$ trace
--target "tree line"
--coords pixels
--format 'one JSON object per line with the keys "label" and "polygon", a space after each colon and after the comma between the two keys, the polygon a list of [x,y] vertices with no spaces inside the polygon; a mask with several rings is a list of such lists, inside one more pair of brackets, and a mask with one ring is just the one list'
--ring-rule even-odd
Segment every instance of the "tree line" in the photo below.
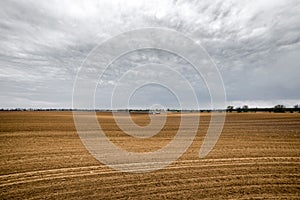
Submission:
{"label": "tree line", "polygon": [[[230,105],[225,109],[202,109],[198,110],[188,109],[167,109],[164,111],[171,112],[212,112],[216,111],[221,112],[227,111],[225,112],[239,112],[237,113],[246,112],[271,112],[280,113],[289,112],[293,113],[294,112],[299,112],[300,114],[300,104],[294,105],[295,106],[289,108],[281,104],[278,104],[273,107],[269,108],[251,108],[247,105],[241,106],[243,107],[235,107]],[[119,109],[115,110],[107,109],[83,109],[61,108],[0,108],[0,111],[86,111],[107,112],[111,112],[115,111],[120,112],[144,112],[148,111],[149,112],[153,110],[148,109]]]}
{"label": "tree line", "polygon": [[289,108],[281,104],[278,104],[273,107],[269,108],[249,108],[248,105],[245,105],[241,107],[227,106],[226,112],[239,112],[237,113],[244,112],[266,112],[283,113],[288,112],[292,113],[295,112],[299,112],[300,114],[300,106],[299,104],[295,105],[294,106]]}

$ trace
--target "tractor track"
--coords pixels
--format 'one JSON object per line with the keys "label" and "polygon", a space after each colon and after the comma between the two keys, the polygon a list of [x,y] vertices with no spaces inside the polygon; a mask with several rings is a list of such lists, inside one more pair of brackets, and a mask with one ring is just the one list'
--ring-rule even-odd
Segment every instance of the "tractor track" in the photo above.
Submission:
{"label": "tractor track", "polygon": [[[0,187],[4,187],[19,184],[31,183],[32,182],[48,180],[57,179],[73,178],[87,176],[105,175],[109,175],[108,178],[114,178],[113,175],[117,176],[121,173],[110,169],[102,165],[96,166],[75,167],[55,169],[34,171],[4,175],[0,175]],[[177,161],[175,165],[174,164],[166,168],[172,171],[199,169],[205,169],[222,168],[223,170],[226,168],[244,167],[247,168],[252,165],[267,166],[271,166],[275,167],[278,165],[285,165],[300,166],[300,157],[251,157],[247,158],[239,158],[215,159],[195,160],[191,160]],[[131,165],[127,164],[123,164],[123,166],[134,166],[135,164]],[[139,171],[136,167],[134,171]],[[148,163],[144,163],[145,165]]]}

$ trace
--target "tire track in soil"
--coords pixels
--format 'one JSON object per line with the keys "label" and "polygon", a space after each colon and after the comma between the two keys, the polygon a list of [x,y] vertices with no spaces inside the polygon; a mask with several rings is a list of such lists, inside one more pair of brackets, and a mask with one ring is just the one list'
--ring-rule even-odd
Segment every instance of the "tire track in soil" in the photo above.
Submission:
{"label": "tire track in soil", "polygon": [[[140,184],[127,184],[114,186],[114,193],[106,196],[102,194],[106,189],[111,188],[111,186],[105,187],[101,187],[101,190],[97,189],[87,189],[89,185],[83,185],[85,186],[83,190],[79,190],[75,186],[74,190],[69,190],[65,192],[61,192],[56,194],[51,194],[52,197],[65,195],[66,196],[74,195],[75,196],[84,194],[88,195],[88,198],[95,197],[99,197],[101,193],[101,197],[119,198],[127,194],[131,194],[135,193],[137,195],[131,195],[132,199],[134,197],[140,198],[160,194],[180,194],[184,191],[191,191],[198,190],[196,192],[203,191],[214,194],[216,189],[220,189],[224,190],[231,189],[236,191],[254,188],[269,187],[275,189],[280,187],[291,188],[298,188],[299,184],[288,183],[288,179],[287,178],[286,183],[282,182],[285,179],[281,179],[281,183],[275,182],[273,184],[274,178],[266,178],[266,175],[260,179],[253,176],[253,179],[249,181],[254,183],[245,185],[241,185],[241,183],[236,180],[230,181],[226,180],[226,185],[224,185],[224,182],[212,183],[208,185],[206,184],[199,184],[199,182],[204,180],[200,178],[188,179],[183,179],[178,184],[178,180],[167,181],[163,184],[171,184],[171,186],[167,185],[157,185],[157,182],[152,182]],[[175,189],[175,185],[180,185],[180,189]],[[96,191],[100,191],[94,195],[89,195]],[[43,196],[35,196],[34,199],[37,198],[38,199]],[[221,177],[210,177],[213,179]],[[263,183],[265,182],[271,182],[269,183]],[[251,178],[250,176],[246,178]]]}
{"label": "tire track in soil", "polygon": [[[77,167],[67,168],[63,168],[47,170],[35,171],[3,175],[0,176],[0,187],[8,185],[19,184],[23,183],[22,178],[25,182],[46,180],[48,179],[74,177],[83,176],[95,173],[99,175],[102,174],[116,173],[118,172],[110,171],[106,166],[102,166],[97,166]],[[299,164],[300,166],[300,157],[262,157],[254,158],[248,157],[250,158],[229,158],[215,159],[197,160],[193,160],[177,161],[176,164],[180,164],[178,167],[173,164],[167,168],[172,170],[182,168],[192,168],[191,163],[198,163],[203,165],[197,167],[214,167],[231,166],[238,165],[236,166],[245,165],[250,165],[254,162],[236,162],[239,161],[251,161],[272,160],[272,163],[266,162],[259,164],[284,164],[282,163]],[[219,162],[230,161],[230,163],[209,164],[212,162]],[[134,165],[127,164],[123,164],[123,166],[134,167]],[[6,181],[6,183],[2,183]],[[286,160],[293,160],[289,161]],[[44,176],[41,178],[39,177]]]}
{"label": "tire track in soil", "polygon": [[[183,172],[190,171],[194,168],[195,171],[199,170],[203,173],[205,169],[211,173],[213,167],[223,171],[223,173],[227,171],[223,168],[228,168],[229,171],[237,167],[240,169],[249,169],[249,166],[259,164],[260,168],[268,167],[275,168],[279,165],[288,165],[292,164],[292,167],[297,166],[299,167],[299,157],[266,157],[262,158],[246,158],[224,159],[208,159],[204,161],[198,160],[178,161],[177,165],[173,165],[166,169],[158,172],[160,174],[164,174],[166,175],[171,174],[175,178],[172,180],[163,181],[163,184],[167,184],[172,185],[176,183],[181,185],[189,185],[193,188],[191,185],[201,182],[214,182],[214,180],[225,180],[228,185],[230,179],[239,179],[237,180],[252,179],[266,181],[268,176],[274,175],[274,169],[272,174],[261,173],[263,174],[251,174],[247,175],[231,174],[224,176],[197,177],[195,178],[181,178],[179,182],[176,174],[180,174]],[[109,190],[111,187],[110,182],[114,182],[114,180],[118,180],[118,185],[113,188],[122,191],[130,192],[130,188],[143,187],[149,188],[147,193],[153,189],[157,192],[160,186],[157,186],[158,182],[146,180],[145,182],[138,183],[134,180],[127,179],[119,180],[122,173],[114,171],[104,166],[89,166],[85,167],[81,167],[67,168],[47,170],[28,172],[1,176],[0,179],[2,189],[8,187],[21,184],[26,184],[30,185],[34,182],[39,182],[43,183],[43,187],[47,188],[54,179],[62,180],[79,179],[83,184],[86,181],[82,180],[83,176],[88,183],[92,179],[98,180],[97,176],[101,176],[102,182],[107,182],[108,186],[102,185],[102,190]],[[74,194],[79,191],[77,186],[72,190],[65,191],[65,193]],[[288,174],[288,181],[293,177],[299,177],[298,174]],[[80,192],[89,192],[85,186]],[[165,191],[171,190],[168,187],[163,190]],[[124,193],[113,193],[116,195],[120,195]],[[267,160],[271,160],[274,162],[264,162]],[[191,165],[191,163],[196,164],[203,164],[201,165]],[[216,164],[213,162],[224,162]],[[246,161],[255,161],[253,162],[244,162]],[[274,178],[270,178],[270,180],[274,180]],[[182,186],[179,190],[183,190]],[[207,186],[203,187],[207,189]],[[36,186],[35,189],[39,189]]]}

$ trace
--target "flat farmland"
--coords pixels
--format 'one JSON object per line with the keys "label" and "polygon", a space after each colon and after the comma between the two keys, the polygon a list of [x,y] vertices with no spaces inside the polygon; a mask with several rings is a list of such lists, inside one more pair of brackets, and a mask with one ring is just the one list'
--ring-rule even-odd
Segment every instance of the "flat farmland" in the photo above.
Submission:
{"label": "flat farmland", "polygon": [[[117,171],[102,164],[89,154],[79,138],[74,125],[72,112],[30,112],[0,112],[0,199],[163,199],[300,199],[300,113],[228,113],[221,136],[214,148],[206,158],[202,159],[198,158],[199,151],[210,122],[210,114],[204,113],[192,113],[201,116],[198,131],[193,143],[189,148],[178,160],[167,167],[157,171],[145,173],[129,173]],[[166,124],[159,133],[148,139],[133,138],[125,134],[116,124],[111,113],[97,113],[98,120],[109,139],[118,146],[128,151],[137,152],[146,152],[158,150],[169,143],[175,135],[180,123],[180,114],[167,114]],[[149,116],[145,114],[132,114],[132,120],[140,126],[146,126],[149,122]],[[161,117],[160,114],[153,117]]]}

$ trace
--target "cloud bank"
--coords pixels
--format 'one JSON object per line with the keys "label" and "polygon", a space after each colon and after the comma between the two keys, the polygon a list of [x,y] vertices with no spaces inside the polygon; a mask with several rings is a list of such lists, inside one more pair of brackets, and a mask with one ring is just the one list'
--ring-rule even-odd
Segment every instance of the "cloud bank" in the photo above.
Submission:
{"label": "cloud bank", "polygon": [[[280,102],[289,106],[300,103],[300,95],[299,91],[300,79],[299,57],[300,53],[300,4],[298,0],[232,1],[175,1],[74,1],[5,1],[0,1],[0,86],[1,90],[0,97],[1,107],[7,108],[22,107],[53,108],[71,108],[73,84],[78,70],[81,64],[92,49],[102,42],[123,32],[145,27],[161,27],[176,30],[190,37],[204,47],[216,64],[222,76],[226,90],[228,104],[258,106],[272,106]],[[177,56],[165,52],[154,50],[142,50],[128,55],[115,62],[98,85],[96,96],[96,106],[100,108],[109,107],[109,92],[118,82],[118,77],[127,71],[131,66],[149,62],[164,61],[188,78],[196,91],[200,107],[209,107],[209,94],[201,77],[195,75],[191,67]],[[161,104],[167,107],[176,107],[176,102],[171,94],[164,89],[156,86],[142,87],[130,101],[132,106],[140,107]],[[154,76],[160,72],[148,70],[140,73],[138,77]],[[138,79],[133,77],[127,84],[137,84]],[[161,71],[162,76],[171,79],[166,71]],[[174,79],[174,84],[179,85],[179,90],[183,90],[178,82]]]}

